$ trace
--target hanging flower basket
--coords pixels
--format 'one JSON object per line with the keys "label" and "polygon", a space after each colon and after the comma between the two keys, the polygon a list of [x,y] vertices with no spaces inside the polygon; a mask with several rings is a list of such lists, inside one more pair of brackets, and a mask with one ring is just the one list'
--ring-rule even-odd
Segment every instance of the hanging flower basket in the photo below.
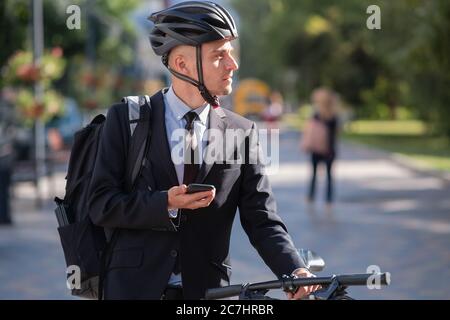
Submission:
{"label": "hanging flower basket", "polygon": [[39,80],[41,75],[40,73],[40,69],[36,66],[32,64],[26,64],[19,66],[16,72],[18,79],[27,83],[33,83]]}
{"label": "hanging flower basket", "polygon": [[95,100],[93,99],[89,99],[84,102],[84,106],[87,110],[88,109],[92,110],[97,108],[98,106],[98,102]]}
{"label": "hanging flower basket", "polygon": [[[33,63],[33,57],[31,52],[25,51],[17,51],[8,61],[7,66],[3,73],[5,82],[15,93],[11,102],[15,104],[22,116],[21,118],[26,125],[31,125],[35,120],[40,119],[45,122],[49,121],[53,117],[62,113],[64,109],[63,102],[63,97],[54,90],[51,89],[51,83],[62,76],[65,68],[65,61],[62,56],[62,49],[58,47],[51,49],[51,52],[43,55],[38,65]],[[38,80],[43,88],[43,95],[40,102],[35,97],[33,88]]]}

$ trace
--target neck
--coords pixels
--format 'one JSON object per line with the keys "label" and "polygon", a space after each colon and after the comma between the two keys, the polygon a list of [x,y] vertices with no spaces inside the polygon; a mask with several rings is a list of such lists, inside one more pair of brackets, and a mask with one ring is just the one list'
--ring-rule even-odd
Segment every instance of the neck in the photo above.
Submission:
{"label": "neck", "polygon": [[199,108],[199,107],[203,106],[206,102],[199,92],[198,88],[184,81],[180,80],[176,78],[172,78],[172,86],[174,91],[178,98],[179,98],[188,106],[193,109]]}

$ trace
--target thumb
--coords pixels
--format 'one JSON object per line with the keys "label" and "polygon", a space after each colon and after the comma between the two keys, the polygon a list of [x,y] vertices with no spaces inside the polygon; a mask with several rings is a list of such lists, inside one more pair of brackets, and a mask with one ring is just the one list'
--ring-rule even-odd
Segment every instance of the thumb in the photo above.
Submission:
{"label": "thumb", "polygon": [[183,194],[187,192],[187,186],[184,184],[180,185],[177,189],[177,194]]}
{"label": "thumb", "polygon": [[172,195],[175,195],[173,196],[179,195],[185,193],[185,191],[183,189],[183,185],[179,186],[175,186],[171,188]]}

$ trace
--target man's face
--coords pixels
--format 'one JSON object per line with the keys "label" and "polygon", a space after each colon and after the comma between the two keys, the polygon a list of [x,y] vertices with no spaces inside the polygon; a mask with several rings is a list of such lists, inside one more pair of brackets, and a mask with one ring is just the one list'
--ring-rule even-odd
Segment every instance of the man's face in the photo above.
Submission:
{"label": "man's face", "polygon": [[239,68],[233,54],[233,48],[230,40],[221,40],[202,44],[202,53],[203,75],[205,85],[212,95],[222,96],[230,94],[232,91],[232,80],[233,72]]}
{"label": "man's face", "polygon": [[[217,41],[209,42],[202,45],[202,55],[203,77],[204,83],[211,94],[219,96],[231,94],[232,89],[232,76],[234,71],[239,68],[233,56],[233,48],[230,40],[219,40]],[[195,47],[189,46],[179,46],[174,48],[169,57],[169,65],[175,70],[198,81],[196,57],[196,51]]]}

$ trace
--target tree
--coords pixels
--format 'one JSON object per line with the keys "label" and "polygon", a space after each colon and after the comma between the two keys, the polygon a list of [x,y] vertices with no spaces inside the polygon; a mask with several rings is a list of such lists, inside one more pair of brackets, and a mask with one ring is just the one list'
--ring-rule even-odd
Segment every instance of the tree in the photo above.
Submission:
{"label": "tree", "polygon": [[450,34],[450,2],[443,0],[438,0],[433,2],[423,1],[421,7],[417,14],[417,22],[415,32],[419,35],[409,49],[407,59],[408,69],[408,79],[411,84],[411,103],[420,111],[420,116],[433,124],[433,128],[435,132],[444,134],[450,138],[450,114],[448,110],[450,103],[450,40],[448,35]]}
{"label": "tree", "polygon": [[[73,74],[79,70],[80,64],[87,64],[88,60],[86,55],[88,42],[93,41],[93,61],[97,61],[104,69],[108,69],[114,74],[120,74],[122,70],[133,63],[133,57],[135,37],[134,30],[128,16],[131,10],[135,8],[139,2],[138,0],[129,0],[125,2],[120,0],[75,0],[71,1],[65,0],[56,1],[44,0],[44,34],[45,48],[58,47],[62,48],[67,63],[66,74],[56,83],[56,87],[66,95],[70,95],[78,99],[76,86],[79,81],[73,81]],[[30,0],[18,0],[14,1],[2,1],[0,5],[1,25],[3,30],[9,30],[0,34],[1,56],[0,68],[4,68],[8,58],[19,49],[31,51],[31,42],[28,36],[29,23],[31,19]],[[81,9],[81,30],[67,28],[66,23],[68,16],[66,10],[69,5],[78,5]],[[92,18],[87,21],[88,9]],[[2,78],[0,85],[4,85]],[[112,93],[114,88],[109,88]]]}
{"label": "tree", "polygon": [[[364,117],[386,117],[395,119],[397,107],[408,105],[413,113],[430,122],[436,132],[450,136],[450,115],[447,111],[450,101],[450,3],[444,0],[431,1],[421,0],[375,1],[350,0],[337,2],[326,0],[249,0],[244,2],[235,0],[233,4],[240,15],[241,53],[241,76],[247,77],[251,76],[260,78],[285,94],[295,94],[298,99],[307,99],[312,89],[319,85],[327,85],[338,91],[344,100],[355,108],[357,115]],[[366,10],[371,4],[377,4],[381,10],[381,30],[369,30],[366,26],[367,15]],[[293,88],[286,88],[284,80],[286,73],[297,81]]]}
{"label": "tree", "polygon": [[361,104],[359,92],[372,86],[375,82],[377,62],[367,53],[358,28],[365,25],[365,8],[363,2],[351,0],[337,6],[333,1],[322,1],[266,0],[258,1],[234,2],[235,7],[242,17],[241,34],[242,52],[241,75],[245,76],[252,75],[263,79],[282,92],[289,94],[285,89],[285,75],[295,73],[297,81],[295,92],[299,99],[307,98],[312,89],[319,85],[327,85],[338,89],[347,101],[356,105]]}

